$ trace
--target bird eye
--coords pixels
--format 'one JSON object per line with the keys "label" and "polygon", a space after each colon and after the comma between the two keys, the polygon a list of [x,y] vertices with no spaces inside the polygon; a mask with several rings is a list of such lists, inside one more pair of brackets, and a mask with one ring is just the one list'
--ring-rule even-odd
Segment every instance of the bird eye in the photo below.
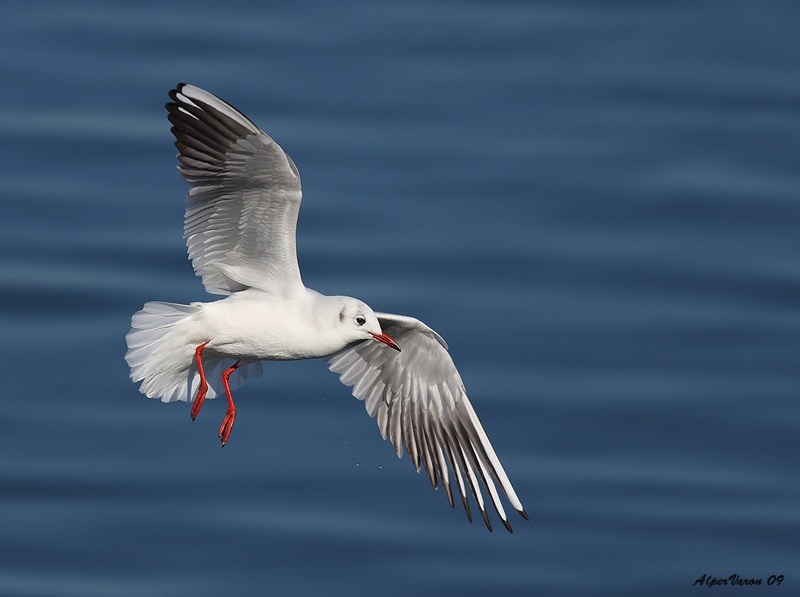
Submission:
{"label": "bird eye", "polygon": [[363,316],[360,315],[355,318],[357,325],[362,326],[365,324],[366,320],[364,316]]}

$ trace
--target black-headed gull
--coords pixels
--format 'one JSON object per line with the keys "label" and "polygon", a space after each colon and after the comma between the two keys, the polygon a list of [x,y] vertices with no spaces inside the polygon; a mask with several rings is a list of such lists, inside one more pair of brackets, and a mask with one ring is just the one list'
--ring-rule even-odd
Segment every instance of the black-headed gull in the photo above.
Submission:
{"label": "black-headed gull", "polygon": [[198,415],[205,399],[226,394],[229,407],[219,432],[223,447],[228,441],[237,414],[231,390],[262,371],[260,360],[328,359],[330,367],[365,405],[369,415],[376,418],[383,439],[389,437],[399,457],[405,448],[419,473],[423,465],[435,489],[441,481],[452,507],[451,469],[468,516],[472,520],[467,491],[471,491],[488,528],[492,530],[481,488],[482,483],[507,530],[512,531],[495,485],[499,483],[511,505],[527,520],[527,516],[467,396],[464,385],[441,336],[417,318],[375,312],[360,300],[342,296],[326,296],[303,286],[296,255],[296,225],[302,196],[299,172],[290,157],[246,116],[213,94],[183,83],[169,93],[172,101],[166,105],[179,153],[179,169],[190,186],[185,217],[185,232],[190,260],[208,292],[228,296],[218,301],[185,305],[150,301],[133,316],[126,359],[143,395],[164,401],[193,401],[192,420]]}

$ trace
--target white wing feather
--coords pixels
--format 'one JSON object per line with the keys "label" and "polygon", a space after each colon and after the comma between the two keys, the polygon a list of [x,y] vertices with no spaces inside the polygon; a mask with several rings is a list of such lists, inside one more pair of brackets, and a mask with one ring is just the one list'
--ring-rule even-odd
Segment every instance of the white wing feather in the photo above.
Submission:
{"label": "white wing feather", "polygon": [[302,291],[303,287],[296,256],[296,224],[302,198],[300,176],[293,162],[273,140],[238,110],[212,94],[191,85],[181,84],[170,92],[171,102],[166,105],[179,153],[179,169],[190,186],[185,217],[185,232],[190,258],[208,293],[227,294],[252,287],[280,295],[289,295]]}
{"label": "white wing feather", "polygon": [[440,335],[419,320],[404,316],[376,313],[383,331],[395,340],[401,348],[400,353],[373,341],[366,341],[344,349],[329,359],[330,369],[339,374],[342,382],[353,387],[353,395],[364,402],[369,415],[376,418],[382,437],[390,439],[399,457],[403,454],[404,445],[418,472],[423,465],[435,489],[440,483],[445,487],[450,503],[454,506],[450,475],[452,469],[468,518],[472,520],[465,479],[489,529],[491,528],[480,484],[486,489],[494,506],[507,529],[511,529],[495,485],[499,484],[513,507],[527,520],[527,515],[510,482],[467,396],[463,383]]}

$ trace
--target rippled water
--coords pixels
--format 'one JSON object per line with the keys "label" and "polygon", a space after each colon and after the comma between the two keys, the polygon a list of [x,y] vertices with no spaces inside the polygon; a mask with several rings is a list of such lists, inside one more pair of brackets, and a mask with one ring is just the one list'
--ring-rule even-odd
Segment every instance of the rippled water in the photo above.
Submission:
{"label": "rippled water", "polygon": [[[0,20],[0,175],[5,217],[0,219],[3,412],[0,463],[0,591],[3,595],[430,594],[692,594],[701,575],[761,578],[784,574],[781,595],[798,591],[800,319],[799,12],[791,3],[623,3],[401,2],[294,3],[139,2],[127,5],[85,2],[5,2]],[[206,87],[243,109],[291,154],[303,174],[305,198],[299,230],[300,259],[306,283],[322,292],[352,294],[379,310],[417,315],[446,337],[475,405],[533,521],[513,520],[515,535],[471,525],[404,460],[398,461],[360,405],[320,362],[274,363],[238,392],[239,418],[230,444],[222,451],[215,434],[226,406],[212,401],[192,425],[187,404],[166,405],[140,397],[123,360],[129,316],[147,300],[207,300],[187,261],[181,231],[185,185],[177,173],[164,106],[167,90],[182,79]]]}

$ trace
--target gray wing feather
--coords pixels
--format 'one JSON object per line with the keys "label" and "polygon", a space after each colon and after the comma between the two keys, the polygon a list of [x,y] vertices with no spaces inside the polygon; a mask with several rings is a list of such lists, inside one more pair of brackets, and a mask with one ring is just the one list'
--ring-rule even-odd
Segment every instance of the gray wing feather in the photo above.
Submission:
{"label": "gray wing feather", "polygon": [[482,491],[482,485],[507,529],[512,531],[495,484],[500,485],[510,503],[524,518],[528,518],[467,396],[463,383],[440,335],[419,320],[403,316],[377,313],[383,331],[394,339],[401,348],[401,352],[394,351],[377,342],[366,341],[344,349],[329,359],[330,369],[338,374],[345,385],[353,386],[353,395],[364,401],[369,416],[375,417],[382,437],[390,440],[400,458],[405,448],[418,472],[424,468],[433,486],[443,485],[451,505],[454,506],[451,471],[468,517],[472,520],[467,487],[472,495],[488,528],[492,529]]}
{"label": "gray wing feather", "polygon": [[274,141],[243,114],[216,96],[191,85],[181,84],[169,93],[172,101],[166,105],[178,149],[179,169],[190,186],[187,202],[184,231],[193,267],[210,293],[227,294],[251,287],[282,294],[291,293],[303,288],[296,256],[296,225],[302,197],[299,173],[293,162]]}

